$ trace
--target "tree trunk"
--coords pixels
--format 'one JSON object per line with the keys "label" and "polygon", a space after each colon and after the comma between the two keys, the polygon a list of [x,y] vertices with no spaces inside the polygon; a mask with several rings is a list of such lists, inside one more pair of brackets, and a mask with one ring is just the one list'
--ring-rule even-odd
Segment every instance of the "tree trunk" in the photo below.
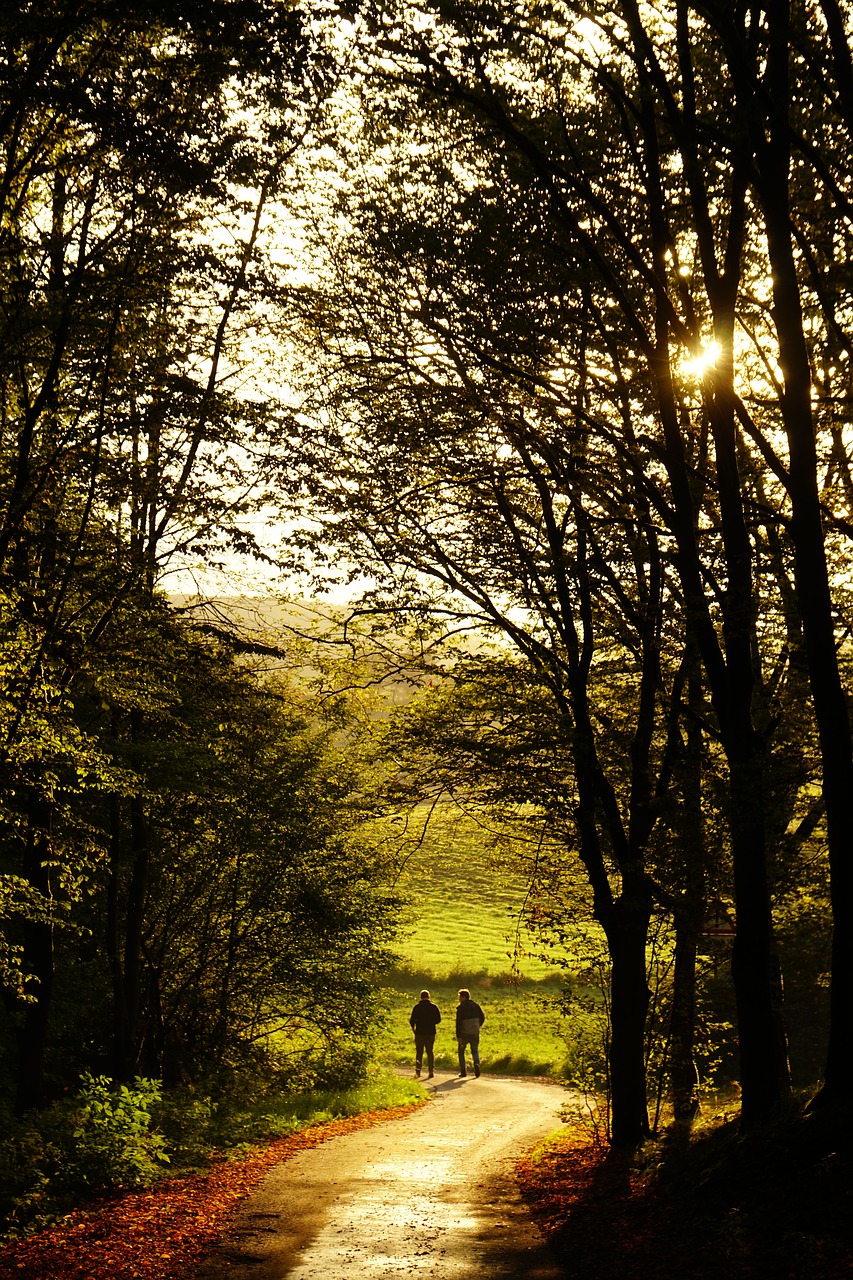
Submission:
{"label": "tree trunk", "polygon": [[784,385],[780,403],[789,449],[790,534],[795,550],[795,580],[806,648],[811,692],[820,740],[828,840],[833,933],[829,1039],[824,1083],[819,1102],[849,1101],[853,1079],[853,771],[853,749],[847,700],[838,664],[832,600],[821,515],[815,425],[812,411],[809,354],[805,335],[789,202],[790,167],[789,88],[790,16],[787,0],[774,0],[768,7],[770,34],[768,68],[771,103],[769,139],[760,150],[759,181],[772,274],[775,320]]}
{"label": "tree trunk", "polygon": [[704,592],[689,477],[670,375],[668,346],[663,341],[655,369],[667,448],[667,467],[674,499],[673,531],[678,545],[677,567],[685,596],[688,630],[696,637],[728,765],[730,796],[729,820],[738,926],[731,969],[736,990],[744,1125],[749,1126],[770,1117],[788,1091],[787,1073],[779,1054],[779,1028],[771,979],[770,899],[767,878],[763,801],[763,745],[751,722],[754,679],[752,671],[750,549],[742,527],[742,513],[733,490],[735,479],[728,424],[720,412],[713,429],[719,459],[725,459],[719,483],[729,491],[722,518],[729,523],[726,551],[731,576],[724,607],[725,656],[722,652]]}
{"label": "tree trunk", "polygon": [[696,1012],[696,963],[698,943],[698,931],[695,920],[686,913],[675,920],[676,935],[673,980],[673,1001],[670,1028],[670,1086],[674,1117],[677,1121],[692,1120],[699,1108],[697,1089],[698,1075],[694,1056]]}
{"label": "tree trunk", "polygon": [[638,1147],[649,1134],[645,1063],[645,1026],[650,994],[647,981],[646,946],[651,909],[650,891],[643,873],[623,872],[621,895],[615,901],[603,859],[596,816],[597,789],[594,744],[576,725],[572,738],[575,777],[579,800],[575,816],[579,839],[579,853],[593,890],[593,914],[605,933],[611,965],[611,1045],[609,1057],[612,1118],[611,1139],[614,1146]]}
{"label": "tree trunk", "polygon": [[627,875],[623,877],[623,890],[603,923],[611,959],[611,1024],[610,1068],[612,1111],[611,1135],[613,1146],[637,1146],[650,1134],[648,1113],[645,1062],[645,1034],[650,995],[647,976],[646,946],[651,912],[651,895],[644,878]]}
{"label": "tree trunk", "polygon": [[[610,1074],[613,1145],[638,1146],[649,1134],[645,1066],[645,1026],[649,1000],[646,967],[646,946],[652,899],[643,869],[641,840],[648,837],[646,815],[632,826],[637,848],[630,847],[622,822],[618,799],[600,765],[589,705],[589,678],[593,647],[594,624],[583,516],[579,513],[575,562],[581,621],[580,638],[575,627],[573,601],[557,571],[567,646],[570,698],[562,707],[573,760],[579,802],[575,815],[579,838],[579,853],[593,890],[593,913],[605,932],[611,961],[611,1033]],[[599,827],[600,821],[607,832],[622,881],[621,894],[615,899],[603,857]],[[642,727],[639,723],[632,753],[632,782],[647,762],[642,746]],[[548,521],[556,565],[562,565],[563,549],[552,519]],[[648,808],[648,778],[632,788],[632,796]],[[543,492],[543,510],[550,515],[548,497]]]}
{"label": "tree trunk", "polygon": [[762,762],[749,752],[731,768],[732,850],[737,918],[732,957],[732,972],[737,1007],[742,1095],[742,1122],[747,1128],[761,1123],[776,1113],[790,1093],[786,1052],[780,1055],[780,1039],[784,1043],[778,994],[778,963],[775,959],[766,866],[761,795],[763,780]]}
{"label": "tree trunk", "polygon": [[[22,1006],[23,1018],[17,1034],[18,1055],[15,1110],[18,1115],[44,1105],[46,1093],[45,1082],[45,1063],[49,1018],[54,984],[54,949],[53,926],[51,922],[28,920],[24,926],[22,965],[25,973],[33,976],[26,988],[30,1001]],[[50,896],[49,872],[46,863],[50,852],[49,809],[41,800],[35,800],[31,806],[27,850],[23,871],[24,878],[49,902]]]}
{"label": "tree trunk", "polygon": [[[142,997],[143,931],[147,895],[150,855],[148,827],[142,797],[137,795],[131,798],[131,828],[132,864],[127,903],[124,959],[124,995],[127,1018],[128,1040],[131,1052],[130,1073],[136,1073],[144,1039],[141,1021]],[[141,712],[134,710],[131,714],[131,733],[134,741],[138,741],[141,735]]]}
{"label": "tree trunk", "polygon": [[129,1079],[132,1075],[132,1049],[129,1032],[127,1003],[121,959],[121,930],[119,909],[121,821],[119,796],[112,796],[109,801],[110,821],[110,864],[107,884],[106,955],[111,977],[113,998],[112,1005],[113,1040],[112,1057],[112,1070],[116,1079]]}
{"label": "tree trunk", "polygon": [[700,923],[705,913],[707,866],[708,861],[702,805],[702,776],[703,742],[702,718],[703,687],[700,656],[694,637],[688,635],[685,656],[688,711],[681,776],[682,803],[678,819],[678,832],[685,871],[685,884],[681,904],[674,910],[675,944],[673,983],[673,1002],[670,1027],[670,1093],[675,1118],[680,1121],[693,1119],[699,1108],[697,1090],[698,1074],[695,1059],[696,994],[696,964]]}

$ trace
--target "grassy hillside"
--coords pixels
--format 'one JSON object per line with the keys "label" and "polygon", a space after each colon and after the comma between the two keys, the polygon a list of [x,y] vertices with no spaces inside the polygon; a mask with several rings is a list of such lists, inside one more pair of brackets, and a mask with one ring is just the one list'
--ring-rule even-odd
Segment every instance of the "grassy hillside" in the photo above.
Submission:
{"label": "grassy hillside", "polygon": [[560,974],[536,956],[534,942],[519,921],[527,890],[521,878],[490,867],[485,856],[467,856],[451,849],[447,852],[423,851],[410,861],[401,886],[410,900],[411,921],[404,930],[401,949],[408,966],[416,973],[430,974],[434,981],[481,974],[492,980],[520,980],[525,984],[558,981]]}
{"label": "grassy hillside", "polygon": [[564,975],[535,955],[535,944],[518,921],[528,888],[521,877],[494,866],[468,829],[445,829],[432,834],[410,857],[400,884],[410,903],[398,945],[402,965],[387,978],[388,1023],[380,1049],[383,1060],[400,1066],[413,1065],[413,1041],[407,1019],[422,987],[428,988],[443,1014],[436,1041],[436,1062],[443,1069],[457,1066],[454,1021],[458,987],[468,986],[488,1017],[480,1040],[484,1070],[511,1074],[576,1075],[580,1059],[597,1051],[598,1028],[578,1014],[569,1029],[558,1014]]}

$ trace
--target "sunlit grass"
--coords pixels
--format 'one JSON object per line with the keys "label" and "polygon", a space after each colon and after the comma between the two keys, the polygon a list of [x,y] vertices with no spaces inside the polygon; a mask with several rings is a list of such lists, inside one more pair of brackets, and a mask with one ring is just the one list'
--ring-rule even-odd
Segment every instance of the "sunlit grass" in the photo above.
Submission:
{"label": "sunlit grass", "polygon": [[522,916],[529,889],[522,876],[492,864],[476,843],[476,832],[456,824],[440,827],[408,861],[399,885],[411,903],[398,945],[404,964],[414,972],[432,975],[434,980],[481,973],[492,979],[512,978],[523,983],[559,979],[559,972],[539,958],[535,943],[524,926]]}
{"label": "sunlit grass", "polygon": [[567,1045],[560,1033],[560,1021],[556,1006],[559,988],[552,985],[539,988],[507,986],[481,973],[471,975],[457,974],[452,984],[429,982],[429,975],[395,975],[395,985],[388,991],[389,1021],[382,1043],[382,1055],[389,1061],[402,1066],[414,1066],[414,1044],[407,1018],[422,986],[426,983],[443,1016],[436,1038],[436,1064],[439,1069],[454,1069],[458,1063],[454,1032],[458,985],[467,985],[487,1016],[479,1043],[484,1070],[510,1074],[551,1075],[561,1073],[567,1054]]}
{"label": "sunlit grass", "polygon": [[436,1064],[441,1069],[454,1069],[457,1063],[454,1023],[458,987],[468,987],[487,1015],[480,1046],[484,1070],[509,1074],[562,1075],[573,1053],[557,1008],[564,975],[537,956],[534,943],[519,921],[528,888],[520,877],[494,867],[463,838],[440,850],[427,844],[410,859],[401,886],[411,902],[409,918],[397,943],[402,965],[387,978],[388,1023],[379,1049],[383,1061],[413,1067],[415,1050],[407,1019],[422,987],[427,987],[444,1015],[436,1038]]}
{"label": "sunlit grass", "polygon": [[254,1144],[285,1136],[325,1122],[421,1101],[423,1094],[420,1086],[386,1069],[376,1071],[362,1084],[344,1088],[311,1089],[297,1094],[266,1094],[257,1098],[228,1099],[211,1108],[178,1091],[166,1100],[157,1119],[169,1140],[172,1170],[205,1168],[211,1151],[219,1150],[238,1155]]}

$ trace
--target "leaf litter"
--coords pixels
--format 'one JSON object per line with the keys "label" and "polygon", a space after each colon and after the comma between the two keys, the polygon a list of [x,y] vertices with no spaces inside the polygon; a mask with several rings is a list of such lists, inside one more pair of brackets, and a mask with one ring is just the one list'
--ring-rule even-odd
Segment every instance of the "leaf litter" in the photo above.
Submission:
{"label": "leaf litter", "polygon": [[421,1101],[323,1123],[269,1142],[236,1159],[219,1158],[206,1173],[185,1177],[164,1179],[143,1190],[119,1192],[73,1212],[59,1224],[0,1248],[0,1280],[189,1280],[202,1258],[213,1248],[234,1208],[254,1191],[270,1168],[329,1140],[409,1114],[426,1103]]}
{"label": "leaf litter", "polygon": [[700,1153],[688,1164],[673,1160],[664,1143],[652,1143],[640,1152],[612,1150],[582,1127],[574,1125],[521,1160],[516,1169],[519,1186],[531,1213],[569,1276],[593,1280],[720,1280],[848,1280],[853,1273],[853,1162],[848,1159],[828,1176],[819,1140],[811,1151],[795,1125],[748,1140],[720,1133],[721,1157],[716,1165]]}

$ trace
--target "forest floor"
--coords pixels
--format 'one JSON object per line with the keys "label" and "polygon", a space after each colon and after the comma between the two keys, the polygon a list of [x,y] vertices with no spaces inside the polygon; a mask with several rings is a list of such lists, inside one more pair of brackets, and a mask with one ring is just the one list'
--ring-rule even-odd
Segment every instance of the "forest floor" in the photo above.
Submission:
{"label": "forest floor", "polygon": [[189,1280],[220,1237],[232,1212],[253,1193],[272,1167],[336,1138],[399,1118],[421,1108],[424,1102],[383,1109],[320,1124],[258,1146],[247,1155],[215,1161],[208,1172],[191,1176],[162,1179],[146,1189],[116,1192],[72,1213],[63,1222],[23,1239],[0,1247],[0,1280]]}
{"label": "forest floor", "polygon": [[435,1280],[483,1275],[504,1280],[710,1280],[722,1274],[733,1280],[845,1280],[853,1274],[853,1119],[814,1115],[788,1122],[746,1139],[731,1124],[713,1125],[691,1139],[673,1134],[628,1156],[610,1153],[577,1118],[529,1151],[536,1139],[553,1130],[567,1091],[545,1082],[496,1077],[455,1081],[438,1072],[429,1108],[397,1108],[321,1125],[258,1148],[246,1157],[218,1162],[207,1176],[163,1180],[145,1191],[115,1195],[76,1213],[59,1226],[0,1249],[0,1280],[213,1280],[286,1275],[296,1280],[428,1274]]}
{"label": "forest floor", "polygon": [[567,1280],[715,1280],[723,1274],[729,1280],[849,1280],[853,1273],[853,1116],[817,1114],[793,1117],[757,1133],[742,1137],[735,1120],[710,1125],[689,1137],[672,1129],[664,1139],[650,1142],[639,1152],[615,1153],[576,1127],[564,1132],[523,1160],[518,1170],[521,1188],[534,1216],[562,1263]]}

